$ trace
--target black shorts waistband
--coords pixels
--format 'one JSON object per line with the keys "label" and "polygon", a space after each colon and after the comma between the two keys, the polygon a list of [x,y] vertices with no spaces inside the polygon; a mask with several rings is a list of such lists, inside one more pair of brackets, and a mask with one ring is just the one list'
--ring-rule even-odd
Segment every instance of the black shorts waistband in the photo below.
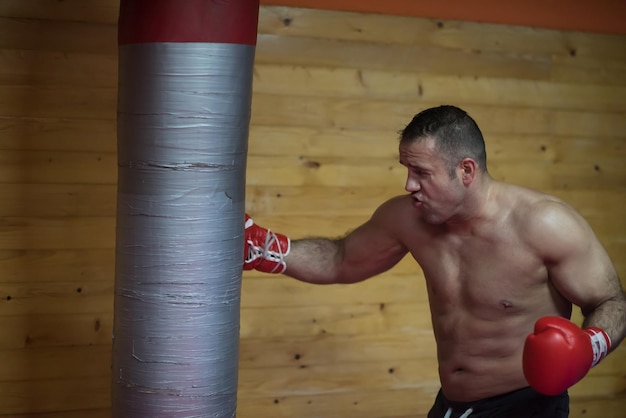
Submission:
{"label": "black shorts waistband", "polygon": [[[502,394],[470,402],[459,402],[448,400],[442,390],[440,393],[447,405],[455,410],[466,410],[470,408],[476,409],[478,407],[484,406],[495,407],[501,404],[507,404],[534,400],[538,398],[544,398],[548,396],[540,394],[530,387],[525,387]],[[567,391],[555,397],[568,396]]]}

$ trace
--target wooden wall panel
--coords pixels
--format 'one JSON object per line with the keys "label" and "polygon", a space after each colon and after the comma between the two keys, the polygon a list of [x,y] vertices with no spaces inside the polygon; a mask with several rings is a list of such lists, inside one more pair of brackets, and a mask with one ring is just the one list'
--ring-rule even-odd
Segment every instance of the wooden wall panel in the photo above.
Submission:
{"label": "wooden wall panel", "polygon": [[114,273],[114,252],[112,248],[96,249],[65,249],[54,250],[26,250],[22,249],[0,250],[0,270],[2,271],[3,283],[10,283],[25,284],[30,281],[45,282],[55,282],[69,279],[78,282],[82,280],[89,281],[102,281],[109,282]]}
{"label": "wooden wall panel", "polygon": [[[592,3],[581,1],[556,0],[549,3],[539,0],[530,0],[522,3],[508,4],[492,0],[478,0],[469,4],[462,0],[451,0],[443,4],[410,0],[390,0],[383,2],[376,0],[261,0],[261,6],[288,6],[292,8],[311,8],[388,14],[402,16],[414,16],[453,20],[471,21],[509,25],[559,29],[565,31],[578,31],[622,34],[626,32],[623,21],[626,16],[626,7],[618,0],[597,0]],[[27,17],[48,20],[63,20],[81,22],[109,23],[116,21],[119,0],[90,0],[88,3],[82,0],[64,0],[57,5],[47,0],[3,0],[0,6],[0,16]]]}
{"label": "wooden wall panel", "polygon": [[624,34],[626,30],[623,24],[626,13],[626,5],[620,1],[610,0],[598,0],[592,3],[578,0],[554,0],[548,3],[540,0],[529,0],[524,2],[506,3],[495,0],[475,0],[470,3],[462,0],[449,0],[444,3],[408,0],[390,0],[383,2],[375,0],[261,0],[261,4],[308,8],[317,8],[333,10],[347,10],[363,12],[460,20],[551,28],[563,30],[596,31],[600,32]]}
{"label": "wooden wall panel", "polygon": [[[626,35],[597,34],[413,17],[263,6],[260,11],[247,175],[247,209],[259,223],[293,236],[342,235],[367,219],[380,202],[404,191],[405,171],[397,162],[397,133],[419,110],[446,102],[462,106],[474,116],[485,134],[492,176],[551,193],[574,205],[586,217],[611,255],[622,279],[626,276],[626,166]],[[116,195],[117,6],[116,0],[5,0],[0,3],[0,363],[8,365],[0,370],[0,418],[102,418],[109,415]],[[391,271],[359,284],[318,286],[256,272],[244,272],[242,292],[239,417],[307,417],[404,418],[425,416],[438,388],[434,344],[422,271],[408,256]],[[621,417],[626,406],[626,348],[620,347],[572,390],[572,417]]]}

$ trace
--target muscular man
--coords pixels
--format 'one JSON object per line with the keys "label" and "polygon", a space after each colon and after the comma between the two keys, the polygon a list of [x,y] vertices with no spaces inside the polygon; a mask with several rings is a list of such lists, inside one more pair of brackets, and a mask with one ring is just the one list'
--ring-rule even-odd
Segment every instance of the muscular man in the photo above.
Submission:
{"label": "muscular man", "polygon": [[[567,389],[621,342],[626,333],[626,300],[618,276],[607,254],[585,220],[571,207],[557,198],[535,191],[494,180],[487,171],[484,139],[474,120],[461,109],[451,106],[441,106],[418,113],[400,134],[399,161],[409,170],[405,188],[408,193],[383,202],[368,221],[341,239],[314,238],[290,241],[286,236],[265,230],[246,217],[246,258],[244,268],[284,274],[309,283],[355,283],[388,270],[410,252],[425,274],[437,350],[441,388],[428,417],[436,417],[567,417],[569,408]],[[582,329],[570,322],[572,305],[580,306],[585,317]]]}

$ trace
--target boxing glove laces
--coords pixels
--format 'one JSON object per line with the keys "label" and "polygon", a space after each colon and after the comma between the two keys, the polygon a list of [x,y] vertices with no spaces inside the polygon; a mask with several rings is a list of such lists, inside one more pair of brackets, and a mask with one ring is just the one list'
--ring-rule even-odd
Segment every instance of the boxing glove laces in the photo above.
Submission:
{"label": "boxing glove laces", "polygon": [[538,392],[547,395],[556,395],[561,393],[584,377],[590,369],[596,365],[607,355],[611,347],[611,339],[605,331],[596,327],[581,328],[565,318],[554,316],[542,317],[536,322],[533,333],[527,337],[523,353],[523,368],[524,374],[530,386]]}
{"label": "boxing glove laces", "polygon": [[245,218],[244,260],[243,267],[245,271],[254,269],[268,273],[283,273],[287,267],[284,259],[288,254],[290,250],[290,239],[284,235],[275,233],[254,223],[253,219],[246,213]]}

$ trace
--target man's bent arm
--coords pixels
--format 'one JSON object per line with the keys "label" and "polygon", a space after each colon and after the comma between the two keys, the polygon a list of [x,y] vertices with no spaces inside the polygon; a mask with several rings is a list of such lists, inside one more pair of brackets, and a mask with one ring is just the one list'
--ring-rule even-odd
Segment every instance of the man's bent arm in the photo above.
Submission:
{"label": "man's bent arm", "polygon": [[[607,334],[611,340],[611,344],[610,351],[614,350],[623,341],[626,336],[626,297],[620,286],[615,286],[614,292],[614,296],[606,300],[597,306],[588,311],[583,310],[583,314],[585,318],[583,322],[583,327],[597,327],[603,329]],[[619,280],[616,275],[614,283],[619,284]]]}
{"label": "man's bent arm", "polygon": [[292,241],[291,251],[285,259],[287,267],[284,273],[301,281],[319,284],[344,283],[352,283],[361,281],[390,269],[404,257],[408,251],[398,237],[395,204],[393,200],[381,205],[369,220],[341,239],[313,238]]}
{"label": "man's bent arm", "polygon": [[551,260],[549,269],[551,279],[559,292],[574,304],[580,307],[584,317],[583,327],[596,327],[604,330],[611,340],[611,349],[615,349],[626,336],[626,298],[616,271],[608,255],[588,224],[577,212],[567,205],[553,204],[550,208],[539,215],[543,220],[543,243],[549,250]]}

